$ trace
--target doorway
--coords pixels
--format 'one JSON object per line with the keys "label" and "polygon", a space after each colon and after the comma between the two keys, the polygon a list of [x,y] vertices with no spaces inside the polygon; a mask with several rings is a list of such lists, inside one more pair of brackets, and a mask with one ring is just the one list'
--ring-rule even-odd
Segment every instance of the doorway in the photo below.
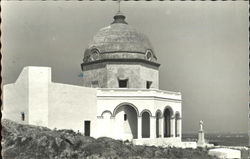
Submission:
{"label": "doorway", "polygon": [[90,121],[84,121],[84,135],[86,136],[90,136]]}

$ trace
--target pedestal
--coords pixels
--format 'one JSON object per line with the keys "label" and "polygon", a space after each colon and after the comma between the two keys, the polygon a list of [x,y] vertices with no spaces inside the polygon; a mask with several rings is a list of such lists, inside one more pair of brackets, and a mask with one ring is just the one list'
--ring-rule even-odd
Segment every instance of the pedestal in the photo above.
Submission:
{"label": "pedestal", "polygon": [[205,142],[204,133],[203,131],[199,131],[198,136],[197,146],[200,147],[204,147],[205,146]]}

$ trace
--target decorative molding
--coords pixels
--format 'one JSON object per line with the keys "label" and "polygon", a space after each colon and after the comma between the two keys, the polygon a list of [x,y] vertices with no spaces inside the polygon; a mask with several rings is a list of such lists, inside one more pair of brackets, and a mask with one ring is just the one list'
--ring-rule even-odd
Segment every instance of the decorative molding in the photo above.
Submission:
{"label": "decorative molding", "polygon": [[[168,98],[153,96],[120,96],[104,95],[97,95],[98,98],[104,99],[109,97],[113,99],[114,98],[124,98],[124,97],[129,99],[130,98],[137,100],[141,100],[142,97],[143,99],[144,97],[143,101],[144,100],[147,100],[146,98],[150,98],[152,99],[147,99],[149,100],[153,100],[164,101],[168,101],[177,103],[181,103],[182,100],[180,99],[176,99]],[[107,100],[109,100],[108,98]],[[135,99],[136,98],[138,99]]]}
{"label": "decorative molding", "polygon": [[104,65],[112,63],[122,64],[123,63],[132,64],[130,63],[137,64],[145,64],[145,66],[150,66],[155,69],[158,69],[160,65],[161,64],[151,61],[150,61],[143,59],[131,59],[133,58],[129,59],[130,58],[126,59],[119,58],[115,59],[101,59],[93,61],[87,62],[83,62],[81,65],[82,71],[86,71],[91,69],[92,68],[88,68],[86,67],[94,64],[102,64]]}
{"label": "decorative molding", "polygon": [[145,54],[145,58],[150,61],[152,60],[152,56],[153,56],[152,50],[148,49],[149,50],[146,50]]}
{"label": "decorative molding", "polygon": [[159,112],[160,114],[159,118],[162,118],[163,116],[163,114],[160,109],[157,109],[155,113],[155,115],[156,117]]}
{"label": "decorative molding", "polygon": [[115,53],[134,53],[145,54],[145,52],[133,51],[121,51],[117,50],[119,51],[111,51],[106,52],[104,51],[100,53],[104,54]]}
{"label": "decorative molding", "polygon": [[148,112],[151,118],[152,116],[152,114],[150,110],[146,109],[145,109],[142,111],[141,112],[139,116],[143,116],[141,115],[145,112]]}
{"label": "decorative molding", "polygon": [[172,117],[174,113],[172,107],[168,105],[164,107],[163,115],[163,117],[165,112],[168,108],[170,111],[170,116]]}
{"label": "decorative molding", "polygon": [[112,117],[112,112],[108,110],[106,110],[102,112],[101,116],[103,117],[104,112],[105,113],[109,113]]}

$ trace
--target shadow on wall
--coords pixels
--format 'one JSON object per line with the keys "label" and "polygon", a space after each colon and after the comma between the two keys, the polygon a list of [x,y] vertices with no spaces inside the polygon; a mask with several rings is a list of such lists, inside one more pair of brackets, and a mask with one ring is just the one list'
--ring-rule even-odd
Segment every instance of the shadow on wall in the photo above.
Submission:
{"label": "shadow on wall", "polygon": [[137,137],[137,113],[135,109],[132,106],[128,105],[122,105],[117,109],[115,114],[114,114],[116,122],[118,122],[123,125],[121,125],[121,129],[123,130],[123,134],[126,136],[131,136],[131,138],[136,139]]}

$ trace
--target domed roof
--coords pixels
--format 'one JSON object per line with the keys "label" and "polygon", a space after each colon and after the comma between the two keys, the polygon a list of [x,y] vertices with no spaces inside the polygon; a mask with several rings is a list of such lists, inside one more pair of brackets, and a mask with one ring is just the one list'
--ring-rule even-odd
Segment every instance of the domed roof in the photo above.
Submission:
{"label": "domed roof", "polygon": [[125,20],[125,16],[119,12],[114,16],[114,21],[108,26],[100,29],[93,38],[93,39],[88,45],[87,50],[86,48],[84,57],[89,56],[93,49],[98,50],[99,54],[106,53],[116,53],[120,52],[121,54],[130,53],[141,53],[146,54],[147,51],[150,51],[153,55],[154,58],[156,58],[154,52],[153,48],[148,38],[143,34],[139,32],[135,29],[129,25],[127,23]]}
{"label": "domed roof", "polygon": [[141,33],[137,32],[134,28],[126,24],[122,23],[114,23],[110,25],[99,30],[90,43],[89,42],[88,48],[96,47],[101,52],[99,53],[108,52],[116,52],[120,51],[129,52],[140,52],[145,53],[147,49],[148,50],[153,50],[153,48],[150,42],[146,36]]}

